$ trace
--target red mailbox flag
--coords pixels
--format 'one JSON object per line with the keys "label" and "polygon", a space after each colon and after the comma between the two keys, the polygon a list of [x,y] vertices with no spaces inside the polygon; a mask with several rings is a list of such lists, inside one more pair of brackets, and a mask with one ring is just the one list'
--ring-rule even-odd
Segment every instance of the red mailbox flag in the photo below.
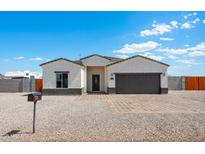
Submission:
{"label": "red mailbox flag", "polygon": [[34,101],[38,101],[39,100],[39,96],[34,96]]}

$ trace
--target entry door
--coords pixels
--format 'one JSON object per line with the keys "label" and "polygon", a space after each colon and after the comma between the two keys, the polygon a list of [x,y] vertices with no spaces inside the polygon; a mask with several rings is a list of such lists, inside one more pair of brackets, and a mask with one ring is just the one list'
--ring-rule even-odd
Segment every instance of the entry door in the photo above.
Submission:
{"label": "entry door", "polygon": [[92,91],[100,91],[100,75],[92,75]]}

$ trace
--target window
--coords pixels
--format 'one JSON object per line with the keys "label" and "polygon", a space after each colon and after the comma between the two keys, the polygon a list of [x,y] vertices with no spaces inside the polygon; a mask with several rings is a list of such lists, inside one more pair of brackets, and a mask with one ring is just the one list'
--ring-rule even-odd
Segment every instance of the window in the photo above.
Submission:
{"label": "window", "polygon": [[68,88],[68,73],[56,73],[56,88]]}

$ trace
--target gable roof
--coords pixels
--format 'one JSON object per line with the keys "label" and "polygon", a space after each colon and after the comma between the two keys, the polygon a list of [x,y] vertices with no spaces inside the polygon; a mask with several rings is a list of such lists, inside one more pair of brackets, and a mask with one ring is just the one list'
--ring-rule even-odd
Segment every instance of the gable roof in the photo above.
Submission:
{"label": "gable roof", "polygon": [[111,60],[122,60],[119,58],[107,56],[103,56],[98,54],[93,54],[88,56],[87,56],[80,59],[80,61],[94,56],[96,56],[109,60],[113,61]]}
{"label": "gable roof", "polygon": [[40,66],[46,65],[60,60],[64,60],[78,65],[82,66],[84,65],[80,62],[74,61],[64,58],[58,58],[53,60],[40,64]]}
{"label": "gable roof", "polygon": [[116,61],[114,60],[123,60],[120,58],[108,56],[102,56],[108,59]]}
{"label": "gable roof", "polygon": [[139,57],[152,61],[158,63],[169,67],[169,65],[165,63],[161,62],[158,61],[150,58],[139,55],[137,55],[124,59],[122,59],[113,63],[112,63],[105,66],[109,66],[117,64],[121,62],[123,62],[134,58]]}
{"label": "gable roof", "polygon": [[80,60],[74,61],[64,58],[59,58],[43,63],[39,65],[41,66],[45,65],[61,60],[63,60],[73,63],[77,65],[84,66],[81,61],[81,60],[85,59],[89,58],[93,56],[96,56],[104,58],[114,62],[107,65],[105,66],[109,66],[117,64],[121,62],[123,62],[127,60],[133,59],[134,58],[139,57],[155,62],[166,66],[170,66],[168,64],[161,62],[158,61],[150,58],[139,55],[137,55],[124,59],[113,57],[104,56],[96,54],[91,54],[93,55],[90,55],[86,57],[80,59]]}

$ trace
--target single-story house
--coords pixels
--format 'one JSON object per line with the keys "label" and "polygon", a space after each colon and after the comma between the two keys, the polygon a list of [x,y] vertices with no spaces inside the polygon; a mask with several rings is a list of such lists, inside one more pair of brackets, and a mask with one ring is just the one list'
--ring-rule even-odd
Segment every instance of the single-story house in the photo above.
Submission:
{"label": "single-story house", "polygon": [[168,93],[168,88],[167,69],[169,65],[140,55],[135,56],[125,59],[115,58],[95,54],[82,58],[80,60],[74,61],[63,58],[56,59],[39,65],[43,68],[43,95],[57,95],[76,94],[80,94],[90,92],[102,92],[106,93],[127,94],[153,94]]}

